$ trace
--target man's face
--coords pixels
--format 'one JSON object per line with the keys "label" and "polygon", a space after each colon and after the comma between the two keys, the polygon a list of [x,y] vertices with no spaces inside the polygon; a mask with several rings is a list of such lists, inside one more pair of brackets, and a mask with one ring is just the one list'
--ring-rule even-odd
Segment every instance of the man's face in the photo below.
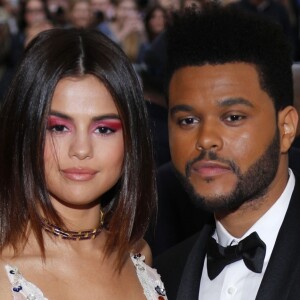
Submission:
{"label": "man's face", "polygon": [[280,154],[280,137],[277,126],[275,109],[272,100],[265,91],[261,89],[257,71],[251,64],[239,63],[230,63],[221,65],[209,65],[181,68],[174,73],[169,86],[169,124],[171,155],[174,165],[187,188],[194,196],[194,200],[208,209],[214,211],[231,211],[236,209],[245,202],[256,199],[264,195],[276,175],[278,167]]}

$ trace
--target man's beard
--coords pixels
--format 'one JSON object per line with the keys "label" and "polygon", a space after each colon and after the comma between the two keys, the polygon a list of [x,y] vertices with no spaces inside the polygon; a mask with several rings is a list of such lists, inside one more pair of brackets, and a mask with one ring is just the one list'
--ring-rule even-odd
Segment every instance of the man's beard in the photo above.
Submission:
{"label": "man's beard", "polygon": [[[233,161],[219,158],[215,152],[202,150],[199,156],[193,160],[188,162],[186,166],[186,176],[182,175],[179,171],[174,168],[177,176],[185,188],[195,206],[213,212],[229,212],[234,211],[240,207],[244,203],[249,202],[264,196],[267,192],[269,186],[275,178],[279,166],[280,146],[280,137],[278,129],[277,129],[272,141],[265,152],[250,166],[246,172],[242,174],[238,165]],[[191,172],[192,166],[195,162],[203,160],[205,158],[214,161],[220,162],[229,166],[233,173],[236,174],[238,180],[236,185],[230,193],[222,195],[214,195],[207,197],[197,193],[190,181]],[[209,183],[210,179],[208,177],[207,182]]]}

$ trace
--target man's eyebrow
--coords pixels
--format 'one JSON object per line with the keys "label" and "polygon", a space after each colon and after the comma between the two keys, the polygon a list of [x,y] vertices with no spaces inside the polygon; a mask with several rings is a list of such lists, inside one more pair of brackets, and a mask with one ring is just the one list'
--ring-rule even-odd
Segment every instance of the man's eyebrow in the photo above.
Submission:
{"label": "man's eyebrow", "polygon": [[170,108],[170,114],[173,115],[177,113],[178,112],[189,112],[193,111],[193,107],[188,105],[184,105],[183,104],[179,105],[176,105]]}
{"label": "man's eyebrow", "polygon": [[235,105],[244,105],[249,107],[253,107],[253,104],[248,100],[244,98],[238,97],[240,98],[229,98],[217,101],[218,105],[218,106],[223,107],[227,107]]}
{"label": "man's eyebrow", "polygon": [[[217,101],[218,106],[223,107],[227,107],[235,105],[244,105],[249,107],[253,107],[253,104],[248,100],[244,98],[239,97],[237,98],[229,98]],[[179,112],[190,112],[194,110],[192,106],[188,105],[181,104],[177,105],[176,105],[170,108],[170,115],[173,115]]]}

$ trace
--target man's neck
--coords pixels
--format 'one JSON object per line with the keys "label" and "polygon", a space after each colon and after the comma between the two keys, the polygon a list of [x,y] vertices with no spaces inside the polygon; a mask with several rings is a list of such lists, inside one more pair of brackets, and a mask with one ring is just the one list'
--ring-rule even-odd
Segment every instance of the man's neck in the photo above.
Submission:
{"label": "man's neck", "polygon": [[221,212],[215,213],[215,219],[219,221],[228,232],[233,236],[237,238],[240,238],[268,211],[279,198],[283,192],[287,184],[288,180],[288,171],[286,171],[286,175],[281,173],[283,176],[276,176],[276,177],[269,187],[268,191],[265,195],[261,197],[245,203],[236,210],[232,212]]}

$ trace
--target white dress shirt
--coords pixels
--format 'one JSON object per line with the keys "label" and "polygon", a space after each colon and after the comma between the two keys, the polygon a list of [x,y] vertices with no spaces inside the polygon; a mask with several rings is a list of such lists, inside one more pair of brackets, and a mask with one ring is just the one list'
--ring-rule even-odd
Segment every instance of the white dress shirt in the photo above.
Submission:
{"label": "white dress shirt", "polygon": [[289,179],[285,189],[280,197],[266,213],[240,238],[236,238],[229,234],[219,221],[216,222],[216,229],[213,235],[217,242],[224,247],[231,245],[236,245],[242,239],[256,231],[266,245],[266,253],[262,273],[255,273],[248,269],[242,260],[227,265],[219,275],[215,279],[210,280],[207,273],[207,258],[205,258],[200,285],[199,296],[199,300],[254,300],[257,294],[258,290],[266,269],[280,228],[289,205],[290,200],[295,184],[295,176],[289,168]]}

